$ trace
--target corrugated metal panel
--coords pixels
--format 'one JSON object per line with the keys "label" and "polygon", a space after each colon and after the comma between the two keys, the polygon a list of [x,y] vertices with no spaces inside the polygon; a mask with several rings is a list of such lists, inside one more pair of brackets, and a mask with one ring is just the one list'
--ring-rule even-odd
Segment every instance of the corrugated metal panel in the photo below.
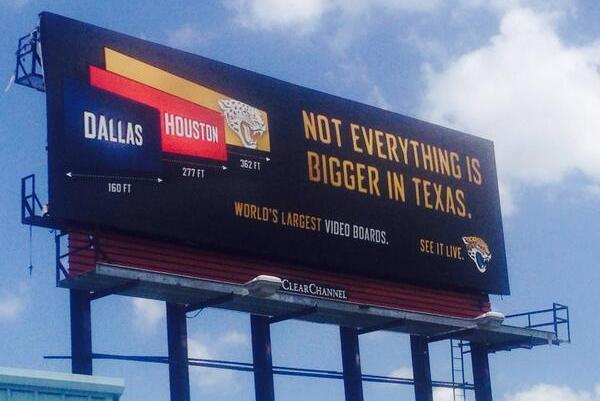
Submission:
{"label": "corrugated metal panel", "polygon": [[[463,293],[452,291],[439,290],[354,276],[328,273],[309,269],[298,270],[292,266],[252,257],[243,257],[133,237],[108,233],[96,235],[97,247],[72,254],[69,259],[70,274],[77,274],[94,269],[97,261],[185,276],[241,284],[260,274],[268,274],[299,281],[311,281],[335,287],[347,288],[349,294],[349,301],[358,304],[374,305],[450,316],[471,318],[491,309],[487,295]],[[76,232],[69,235],[69,249],[77,249],[89,245],[89,234]]]}
{"label": "corrugated metal panel", "polygon": [[7,368],[0,368],[0,401],[62,401],[67,400],[98,401],[118,401],[124,389],[124,381],[120,379],[89,376],[21,369]]}

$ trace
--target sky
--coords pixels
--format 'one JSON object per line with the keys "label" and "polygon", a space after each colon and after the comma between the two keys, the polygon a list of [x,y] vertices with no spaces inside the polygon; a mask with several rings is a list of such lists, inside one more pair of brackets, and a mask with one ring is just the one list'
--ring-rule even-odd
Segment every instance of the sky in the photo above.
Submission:
{"label": "sky", "polygon": [[[29,229],[20,224],[20,178],[35,172],[41,193],[45,193],[45,100],[42,93],[9,84],[14,68],[17,39],[34,28],[39,11],[50,11],[219,60],[277,78],[489,138],[495,142],[512,295],[491,298],[493,308],[506,314],[546,308],[558,301],[571,307],[573,344],[499,353],[490,356],[494,396],[500,401],[600,401],[600,319],[595,319],[599,310],[600,173],[600,3],[596,0],[245,0],[189,2],[175,1],[70,1],[0,0],[0,366],[69,371],[69,362],[43,360],[44,355],[69,355],[68,291],[54,287],[54,240],[49,230],[34,228],[29,242]],[[158,302],[114,296],[93,303],[93,347],[95,352],[166,355],[165,307]],[[273,356],[276,365],[342,370],[337,327],[290,321],[272,326]],[[188,321],[190,356],[251,361],[248,315],[209,309]],[[168,399],[168,368],[164,365],[98,361],[94,365],[96,375],[123,377],[127,383],[123,401]],[[405,376],[412,374],[407,335],[377,332],[360,337],[363,373]],[[254,400],[253,380],[250,374],[191,367],[192,399],[231,400]],[[281,400],[344,400],[342,381],[275,377],[276,397]],[[414,399],[410,385],[364,384],[365,400]],[[450,372],[448,343],[431,346],[433,379],[448,380]],[[451,400],[449,392],[436,390],[435,401]],[[34,270],[29,275],[30,256]]]}

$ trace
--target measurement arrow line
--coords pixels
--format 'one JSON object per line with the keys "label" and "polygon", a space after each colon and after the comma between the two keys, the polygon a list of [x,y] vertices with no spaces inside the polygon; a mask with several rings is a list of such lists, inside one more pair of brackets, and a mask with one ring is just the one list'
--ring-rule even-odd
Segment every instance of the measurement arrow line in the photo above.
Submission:
{"label": "measurement arrow line", "polygon": [[216,165],[204,164],[200,163],[181,160],[167,159],[162,159],[163,161],[170,162],[187,165],[191,165],[200,167],[209,168],[213,168],[217,169],[226,170],[228,169],[228,167],[224,165]]}
{"label": "measurement arrow line", "polygon": [[125,180],[144,181],[160,183],[164,181],[160,177],[154,178],[128,176],[101,175],[87,174],[68,172],[64,174],[70,178],[91,178],[108,179]]}
{"label": "measurement arrow line", "polygon": [[271,159],[268,157],[267,157],[256,155],[249,154],[241,152],[232,151],[228,151],[228,153],[230,153],[246,157],[251,158],[255,158],[267,161],[268,163]]}

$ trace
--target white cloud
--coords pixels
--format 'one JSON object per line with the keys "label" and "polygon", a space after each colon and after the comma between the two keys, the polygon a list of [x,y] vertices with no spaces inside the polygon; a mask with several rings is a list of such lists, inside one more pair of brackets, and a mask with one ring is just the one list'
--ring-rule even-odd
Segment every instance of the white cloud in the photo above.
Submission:
{"label": "white cloud", "polygon": [[540,12],[550,13],[561,12],[573,13],[576,12],[577,0],[455,0],[455,8],[462,11],[482,9],[491,11],[502,14],[510,10],[517,8],[528,8]]}
{"label": "white cloud", "polygon": [[369,91],[366,99],[367,103],[380,108],[388,110],[391,110],[392,107],[383,94],[378,85],[373,84],[370,91]]}
{"label": "white cloud", "polygon": [[338,84],[342,84],[349,88],[355,88],[359,87],[364,89],[363,91],[364,95],[358,100],[383,109],[391,110],[392,106],[385,96],[379,85],[374,82],[369,75],[368,66],[358,59],[345,57],[338,64],[338,68],[343,72],[337,76],[333,75],[329,78]]}
{"label": "white cloud", "polygon": [[442,4],[442,0],[304,0],[300,1],[294,0],[234,0],[226,3],[234,12],[236,21],[245,27],[258,30],[267,30],[285,28],[295,28],[304,33],[313,31],[322,23],[326,16],[336,17],[361,16],[374,11],[389,12],[417,12],[430,11]]}
{"label": "white cloud", "polygon": [[584,187],[584,192],[589,198],[596,199],[600,200],[600,184],[590,184]]}
{"label": "white cloud", "polygon": [[306,30],[312,29],[320,20],[323,14],[331,8],[331,3],[319,0],[304,0],[300,1],[290,0],[237,0],[229,3],[230,8],[235,12],[235,18],[239,24],[247,28],[259,30],[267,30],[286,27],[299,28]]}
{"label": "white cloud", "polygon": [[600,385],[597,385],[593,392],[582,391],[578,391],[566,386],[561,386],[545,384],[537,384],[528,389],[511,394],[504,395],[504,401],[600,401]]}
{"label": "white cloud", "polygon": [[230,331],[221,336],[219,342],[219,346],[235,347],[236,346],[249,346],[249,340],[247,336],[237,331]]}
{"label": "white cloud", "polygon": [[429,13],[444,10],[449,10],[453,12],[464,10],[487,9],[500,12],[517,7],[530,7],[540,10],[552,10],[575,11],[575,0],[301,0],[223,0],[229,9],[233,11],[234,19],[242,26],[256,30],[289,29],[296,29],[295,33],[302,33],[313,32],[322,26],[329,26],[345,19],[360,19],[359,23],[348,24],[345,28],[352,28],[356,31],[364,30],[367,16],[394,13]]}
{"label": "white cloud", "polygon": [[[206,337],[201,339],[197,336],[188,338],[188,354],[190,358],[207,359],[216,359],[219,354],[225,350],[229,350],[234,347],[246,347],[250,344],[248,337],[237,331],[232,330],[215,338]],[[217,369],[198,367],[190,370],[190,377],[192,384],[196,385],[204,392],[210,394],[231,394],[241,390],[241,385],[236,379],[235,373],[231,370]]]}
{"label": "white cloud", "polygon": [[[436,401],[454,401],[453,389],[449,388],[439,388],[439,387],[434,389],[433,394],[433,400]],[[455,391],[459,391],[461,390],[457,390]]]}
{"label": "white cloud", "polygon": [[0,298],[0,320],[14,320],[17,318],[24,308],[23,302],[18,294],[4,293]]}
{"label": "white cloud", "polygon": [[17,9],[21,8],[30,2],[30,0],[0,0],[0,5],[1,5],[12,8]]}
{"label": "white cloud", "polygon": [[133,322],[140,331],[149,331],[155,329],[160,322],[162,322],[165,316],[165,307],[164,302],[142,298],[132,298],[132,304],[134,311],[134,318]]}
{"label": "white cloud", "polygon": [[409,30],[407,33],[401,34],[399,38],[400,42],[413,48],[419,52],[423,58],[431,58],[440,60],[444,60],[447,56],[449,48],[440,40],[428,37],[422,33],[416,30]]}
{"label": "white cloud", "polygon": [[[222,394],[225,392],[229,393],[237,391],[239,389],[234,377],[233,371],[228,370],[199,367],[190,370],[191,383],[201,388],[204,392],[211,393],[217,393]],[[188,338],[188,353],[190,358],[209,359],[215,359],[214,355],[207,346],[194,339]]]}
{"label": "white cloud", "polygon": [[[440,71],[426,70],[427,88],[421,112],[423,118],[495,140],[496,154],[501,181],[508,185],[503,189],[504,199],[509,199],[511,187],[526,184],[559,184],[569,173],[580,172],[593,182],[600,182],[600,112],[600,42],[581,46],[569,45],[563,42],[556,31],[557,15],[541,14],[522,8],[515,8],[506,12],[501,19],[499,32],[485,46],[458,57]],[[507,210],[511,204],[503,204]]]}
{"label": "white cloud", "polygon": [[[578,391],[566,386],[561,386],[545,384],[538,384],[527,389],[513,393],[505,394],[502,400],[505,401],[600,401],[600,385],[597,385],[593,392],[582,391]],[[454,401],[453,390],[449,388],[435,388],[433,394],[434,401]]]}
{"label": "white cloud", "polygon": [[413,372],[411,367],[400,367],[390,372],[388,376],[392,377],[401,378],[412,379],[413,377]]}
{"label": "white cloud", "polygon": [[213,356],[206,345],[197,340],[192,338],[188,338],[188,356],[191,358],[205,359],[209,359],[213,358]]}
{"label": "white cloud", "polygon": [[351,14],[362,14],[373,11],[387,11],[410,12],[427,12],[435,10],[443,5],[443,1],[439,0],[349,0],[339,0],[334,2],[341,11]]}
{"label": "white cloud", "polygon": [[516,213],[517,209],[515,197],[515,191],[513,186],[509,180],[504,179],[500,179],[499,184],[499,194],[502,211],[503,216],[511,216]]}
{"label": "white cloud", "polygon": [[12,321],[18,319],[20,315],[23,311],[27,302],[28,288],[25,284],[21,284],[15,291],[3,290],[0,294],[0,321]]}
{"label": "white cloud", "polygon": [[187,23],[172,31],[168,32],[167,37],[167,44],[174,47],[185,49],[190,49],[200,45],[204,45],[210,40],[210,36],[206,33],[202,32],[197,26]]}

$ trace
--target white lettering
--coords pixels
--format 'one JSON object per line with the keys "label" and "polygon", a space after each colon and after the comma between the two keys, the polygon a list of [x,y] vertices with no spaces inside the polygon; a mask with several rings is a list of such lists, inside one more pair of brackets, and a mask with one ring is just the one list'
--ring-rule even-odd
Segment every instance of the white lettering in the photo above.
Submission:
{"label": "white lettering", "polygon": [[169,113],[164,113],[164,122],[166,135],[171,135],[183,138],[187,138],[207,142],[211,142],[215,143],[219,141],[219,131],[218,127],[207,123],[176,115]]}
{"label": "white lettering", "polygon": [[294,282],[287,279],[282,279],[282,289],[285,291],[311,295],[321,297],[331,298],[344,300],[348,299],[346,292],[346,290],[327,287],[324,287],[318,284],[314,283],[304,283]]}
{"label": "white lettering", "polygon": [[84,137],[87,139],[94,139],[102,141],[107,141],[126,145],[143,146],[143,125],[118,119],[110,118],[102,114],[98,114],[88,111],[84,111],[83,115],[84,123]]}
{"label": "white lettering", "polygon": [[84,137],[88,139],[95,139],[96,137],[96,117],[93,113],[88,111],[84,111]]}
{"label": "white lettering", "polygon": [[169,135],[174,135],[174,119],[173,115],[169,113],[165,113],[164,115],[165,125],[165,132]]}
{"label": "white lettering", "polygon": [[101,140],[109,141],[109,137],[107,123],[106,118],[105,116],[101,114],[98,119],[98,139]]}
{"label": "white lettering", "polygon": [[135,144],[138,146],[142,146],[143,144],[143,129],[142,125],[138,124],[135,124],[134,128],[135,134]]}

